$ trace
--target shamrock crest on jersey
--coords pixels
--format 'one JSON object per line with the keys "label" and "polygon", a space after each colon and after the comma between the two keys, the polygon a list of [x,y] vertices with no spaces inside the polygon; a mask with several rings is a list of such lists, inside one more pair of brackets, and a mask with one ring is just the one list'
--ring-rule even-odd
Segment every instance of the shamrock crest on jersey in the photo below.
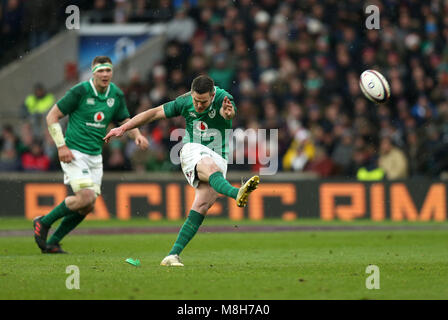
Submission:
{"label": "shamrock crest on jersey", "polygon": [[109,98],[108,97],[107,102],[108,107],[112,107],[114,105],[115,101],[115,99],[113,98]]}

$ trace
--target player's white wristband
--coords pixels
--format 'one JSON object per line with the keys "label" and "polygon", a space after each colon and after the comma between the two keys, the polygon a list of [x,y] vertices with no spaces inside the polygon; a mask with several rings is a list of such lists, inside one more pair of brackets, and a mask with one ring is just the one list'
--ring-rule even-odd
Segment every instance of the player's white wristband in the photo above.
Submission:
{"label": "player's white wristband", "polygon": [[58,123],[54,123],[49,126],[48,127],[49,132],[55,143],[58,148],[65,145],[65,140],[62,131],[61,125],[57,122]]}

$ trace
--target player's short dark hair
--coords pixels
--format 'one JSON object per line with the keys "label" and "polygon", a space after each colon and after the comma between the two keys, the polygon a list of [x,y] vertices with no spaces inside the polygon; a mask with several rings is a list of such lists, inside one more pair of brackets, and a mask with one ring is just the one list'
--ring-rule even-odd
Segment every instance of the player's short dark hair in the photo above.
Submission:
{"label": "player's short dark hair", "polygon": [[192,92],[196,92],[199,94],[203,94],[208,92],[213,94],[214,90],[214,83],[213,79],[208,76],[204,75],[201,75],[197,77],[192,81],[191,90]]}
{"label": "player's short dark hair", "polygon": [[98,64],[108,63],[112,64],[112,60],[107,56],[97,56],[93,59],[92,63],[92,67],[97,64],[100,63]]}

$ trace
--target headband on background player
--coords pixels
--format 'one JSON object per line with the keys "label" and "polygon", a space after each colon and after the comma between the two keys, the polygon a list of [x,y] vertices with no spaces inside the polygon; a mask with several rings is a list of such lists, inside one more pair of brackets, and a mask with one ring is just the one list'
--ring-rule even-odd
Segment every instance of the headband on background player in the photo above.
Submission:
{"label": "headband on background player", "polygon": [[99,64],[94,67],[93,66],[92,73],[94,73],[102,69],[104,69],[108,68],[113,69],[113,65],[109,63],[102,63],[104,64]]}

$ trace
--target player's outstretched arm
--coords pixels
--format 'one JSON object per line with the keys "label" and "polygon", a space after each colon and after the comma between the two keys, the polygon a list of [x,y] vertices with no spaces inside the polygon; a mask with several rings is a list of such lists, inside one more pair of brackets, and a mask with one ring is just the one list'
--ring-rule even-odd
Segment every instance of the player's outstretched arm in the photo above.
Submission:
{"label": "player's outstretched arm", "polygon": [[74,157],[72,153],[65,143],[65,139],[60,125],[59,120],[64,117],[64,115],[56,104],[55,104],[48,113],[46,117],[47,124],[49,132],[58,149],[58,157],[61,162],[68,163],[72,161]]}
{"label": "player's outstretched arm", "polygon": [[108,142],[113,137],[121,137],[125,132],[141,126],[147,123],[162,119],[166,119],[165,113],[162,104],[161,106],[148,110],[138,114],[131,119],[119,127],[113,129],[109,131],[109,133],[102,139]]}

